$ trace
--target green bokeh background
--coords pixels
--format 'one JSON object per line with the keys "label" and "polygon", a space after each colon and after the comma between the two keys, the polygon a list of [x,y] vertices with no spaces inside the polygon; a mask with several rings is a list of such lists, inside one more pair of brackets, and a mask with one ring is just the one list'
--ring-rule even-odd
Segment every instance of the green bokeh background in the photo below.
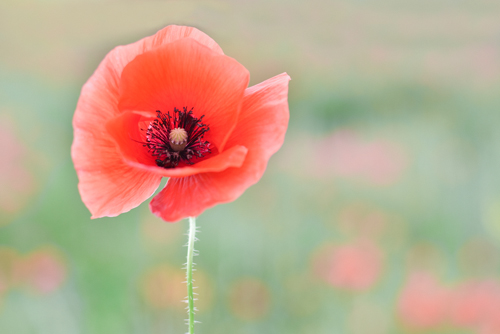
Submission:
{"label": "green bokeh background", "polygon": [[[200,280],[200,309],[196,333],[280,333],[315,334],[480,333],[480,329],[457,327],[445,316],[438,324],[421,328],[410,325],[399,311],[400,294],[412,272],[425,272],[451,292],[464,282],[480,279],[499,283],[500,197],[500,2],[491,0],[314,1],[23,1],[0,0],[0,270],[7,271],[8,253],[20,261],[47,248],[60,259],[64,279],[50,292],[35,291],[15,279],[0,292],[0,333],[13,334],[38,333],[64,334],[184,333],[186,315],[172,291],[159,307],[150,300],[170,286],[176,292],[185,254],[186,221],[171,225],[158,220],[149,212],[148,203],[118,217],[93,220],[81,201],[71,157],[72,118],[81,87],[109,51],[117,45],[131,43],[172,23],[198,27],[217,41],[226,54],[238,60],[250,71],[252,85],[285,71],[291,76],[289,96],[290,124],[283,148],[272,157],[262,180],[234,202],[209,209],[200,216],[197,267]],[[362,239],[376,245],[382,264],[375,280],[364,289],[351,289],[326,282],[317,271],[317,256],[330,246],[353,244]],[[375,222],[362,218],[375,213],[380,219]]]}

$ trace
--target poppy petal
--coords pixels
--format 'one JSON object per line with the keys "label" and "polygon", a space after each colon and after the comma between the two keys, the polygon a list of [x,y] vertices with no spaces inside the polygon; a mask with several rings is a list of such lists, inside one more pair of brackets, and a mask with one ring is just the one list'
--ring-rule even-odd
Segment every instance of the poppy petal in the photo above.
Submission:
{"label": "poppy petal", "polygon": [[[124,67],[137,56],[143,53],[184,38],[188,38],[196,40],[199,43],[210,49],[214,52],[223,55],[224,53],[218,44],[210,37],[196,28],[184,26],[170,25],[152,35],[144,38],[136,42],[126,45],[118,46],[108,53],[102,63],[105,63],[113,72],[119,78]],[[98,69],[96,73],[100,70]]]}
{"label": "poppy petal", "polygon": [[218,172],[231,167],[239,167],[242,165],[248,150],[245,146],[236,145],[220,153],[216,150],[192,166],[181,166],[169,169],[157,166],[155,159],[144,146],[145,139],[143,130],[142,132],[137,124],[142,124],[146,128],[153,117],[147,113],[129,112],[125,112],[107,123],[106,127],[110,135],[115,141],[122,154],[122,157],[129,166],[136,167],[144,171],[149,171],[164,177],[183,177],[199,173],[212,172]]}
{"label": "poppy petal", "polygon": [[229,168],[221,172],[204,173],[182,178],[173,178],[169,179],[164,189],[154,197],[150,204],[152,212],[166,221],[173,222],[189,216],[198,216],[206,209],[220,203],[230,202],[236,199],[250,186],[256,183],[264,173],[269,159],[282,145],[287,127],[289,116],[287,97],[289,76],[284,73],[247,89],[245,93],[240,115],[237,125],[227,143],[227,147],[242,145],[249,149],[243,165],[239,168]]}
{"label": "poppy petal", "polygon": [[82,199],[91,212],[94,218],[105,216],[114,216],[132,209],[151,196],[159,185],[161,180],[161,176],[135,168],[125,163],[116,147],[115,143],[105,128],[106,123],[121,112],[117,109],[119,92],[118,86],[123,68],[140,53],[153,49],[182,38],[188,37],[204,45],[218,54],[223,54],[219,46],[208,36],[195,28],[178,26],[168,26],[154,35],[143,39],[135,43],[117,47],[108,53],[95,72],[83,87],[73,120],[74,131],[74,141],[72,147],[72,156],[79,179],[79,188]]}
{"label": "poppy petal", "polygon": [[137,162],[127,161],[129,164],[138,168],[152,172],[164,177],[173,177],[180,178],[202,173],[214,172],[218,172],[234,167],[238,168],[242,166],[245,160],[248,150],[246,147],[240,145],[236,145],[227,149],[223,152],[201,161],[191,166],[178,167],[170,169],[154,166],[147,166]]}
{"label": "poppy petal", "polygon": [[122,164],[121,157],[113,156],[99,161],[95,161],[92,169],[78,169],[79,184],[78,188],[84,203],[92,214],[92,218],[113,217],[130,210],[136,207],[153,195],[153,194],[160,184],[161,180],[161,176],[146,172],[140,171],[132,167]]}
{"label": "poppy petal", "polygon": [[[83,201],[92,214],[92,218],[97,218],[105,216],[114,216],[127,211],[137,206],[152,195],[159,185],[161,180],[161,176],[142,171],[125,164],[120,153],[117,148],[115,143],[104,128],[103,120],[98,118],[99,110],[104,115],[114,108],[111,102],[101,96],[103,92],[98,89],[99,85],[92,85],[93,79],[83,90],[75,112],[74,125],[75,130],[72,148],[72,157],[79,180],[79,190]],[[86,116],[93,118],[98,123],[91,127]]]}
{"label": "poppy petal", "polygon": [[121,76],[119,109],[123,111],[131,110],[173,112],[174,108],[181,109],[185,107],[193,110],[193,115],[198,118],[205,116],[203,120],[210,128],[204,139],[210,142],[221,152],[237,121],[242,98],[249,81],[249,71],[235,60],[227,56],[218,54],[195,40],[190,38],[184,38],[139,55],[124,68]]}
{"label": "poppy petal", "polygon": [[209,36],[194,28],[190,27],[170,25],[164,28],[152,36],[147,37],[129,45],[119,46],[109,52],[91,77],[82,88],[82,92],[79,102],[85,99],[90,99],[95,100],[95,105],[83,112],[76,110],[74,120],[74,126],[92,132],[98,132],[93,129],[104,121],[108,120],[120,113],[117,107],[119,94],[118,85],[123,69],[129,62],[140,54],[151,50],[175,41],[179,39],[188,37],[209,48],[214,52],[223,55],[222,51],[215,41],[212,40]]}
{"label": "poppy petal", "polygon": [[223,55],[223,51],[217,43],[205,33],[195,28],[186,26],[169,25],[156,33],[137,42],[142,48],[140,53],[146,52],[159,46],[167,44],[183,38],[190,38],[195,40],[199,43],[209,48],[216,53]]}

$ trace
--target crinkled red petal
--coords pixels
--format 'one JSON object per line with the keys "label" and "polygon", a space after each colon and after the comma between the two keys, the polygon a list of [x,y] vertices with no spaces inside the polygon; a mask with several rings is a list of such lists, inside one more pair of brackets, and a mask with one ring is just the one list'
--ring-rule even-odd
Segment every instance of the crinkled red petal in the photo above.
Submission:
{"label": "crinkled red petal", "polygon": [[117,117],[109,121],[106,127],[110,135],[116,142],[124,160],[129,165],[138,169],[149,172],[165,177],[183,177],[199,173],[214,172],[218,172],[231,167],[239,167],[242,165],[248,150],[244,146],[236,145],[220,153],[215,149],[203,159],[191,166],[186,166],[167,169],[156,165],[155,159],[144,146],[145,139],[144,132],[141,128],[146,128],[154,118],[149,113],[125,112]]}
{"label": "crinkled red petal", "polygon": [[289,75],[283,73],[246,90],[238,122],[227,143],[227,147],[242,145],[249,149],[243,164],[240,168],[229,168],[221,172],[202,173],[182,178],[170,178],[162,191],[154,197],[150,204],[152,212],[166,221],[173,222],[189,216],[198,216],[206,209],[220,203],[230,202],[236,199],[250,186],[256,183],[262,176],[265,170],[269,159],[281,146],[284,140],[289,118],[288,101],[287,103]]}
{"label": "crinkled red petal", "polygon": [[118,107],[119,83],[123,68],[132,60],[139,55],[180,39],[188,37],[195,40],[219,55],[224,54],[219,46],[208,36],[195,28],[178,26],[168,26],[157,33],[132,44],[117,47],[108,54],[91,77],[83,87],[73,120],[74,132],[74,141],[72,147],[72,156],[79,181],[79,188],[82,199],[91,212],[93,218],[105,216],[114,216],[127,211],[138,205],[152,195],[162,179],[160,175],[139,169],[126,163],[116,145],[106,129],[107,122],[121,113]]}
{"label": "crinkled red petal", "polygon": [[236,124],[241,104],[242,98],[249,81],[249,72],[240,64],[232,58],[217,53],[199,43],[193,39],[185,38],[139,55],[124,68],[121,79],[119,108],[124,111],[152,111],[159,110],[164,113],[173,112],[174,108],[181,109],[185,107],[193,110],[193,115],[198,118],[204,116],[203,122],[207,124],[210,128],[204,139],[216,146],[219,151],[223,151],[224,145]]}

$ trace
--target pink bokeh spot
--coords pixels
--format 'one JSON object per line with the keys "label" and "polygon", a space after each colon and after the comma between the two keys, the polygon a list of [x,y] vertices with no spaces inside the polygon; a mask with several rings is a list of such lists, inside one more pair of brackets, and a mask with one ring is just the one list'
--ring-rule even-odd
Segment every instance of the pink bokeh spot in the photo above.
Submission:
{"label": "pink bokeh spot", "polygon": [[357,134],[351,131],[343,130],[334,133],[330,136],[324,139],[319,143],[317,153],[318,166],[322,166],[323,173],[332,172],[338,177],[353,178],[360,178],[374,185],[389,185],[398,181],[407,165],[407,161],[401,149],[396,144],[389,141],[380,139],[369,141],[362,140]]}
{"label": "pink bokeh spot", "polygon": [[428,329],[438,326],[443,323],[447,316],[450,296],[449,290],[441,285],[433,275],[425,272],[416,272],[411,274],[400,294],[398,304],[398,312],[401,319],[405,324],[413,328],[422,329]]}
{"label": "pink bokeh spot", "polygon": [[288,173],[293,173],[299,176],[304,176],[323,179],[332,177],[350,179],[361,181],[372,186],[389,186],[399,181],[409,164],[407,151],[400,144],[388,139],[378,138],[367,140],[361,135],[352,130],[339,130],[326,137],[319,139],[314,139],[307,135],[302,136],[289,144],[280,155],[279,165]]}
{"label": "pink bokeh spot", "polygon": [[8,288],[6,280],[1,274],[0,276],[0,297],[5,291],[6,293],[7,288]]}
{"label": "pink bokeh spot", "polygon": [[500,305],[497,305],[495,309],[493,311],[479,326],[478,330],[478,334],[496,334],[500,333]]}
{"label": "pink bokeh spot", "polygon": [[354,291],[365,290],[373,286],[380,276],[383,264],[383,256],[382,252],[375,244],[368,240],[358,240],[352,243],[340,245],[328,245],[321,250],[313,260],[313,269],[316,275],[326,282],[335,287]]}
{"label": "pink bokeh spot", "polygon": [[44,294],[50,293],[58,289],[63,283],[66,277],[66,267],[59,254],[52,250],[46,249],[48,250],[38,250],[28,255],[20,264],[18,270],[19,280],[30,288],[39,293]]}
{"label": "pink bokeh spot", "polygon": [[[500,315],[500,285],[497,281],[491,280],[485,280],[483,281],[473,281],[464,283],[460,285],[455,289],[451,302],[450,319],[453,325],[459,327],[472,328],[484,323],[488,323],[490,318]],[[500,326],[497,332],[495,333],[500,333]]]}
{"label": "pink bokeh spot", "polygon": [[27,198],[30,194],[34,192],[34,177],[26,167],[24,163],[29,155],[27,149],[13,131],[14,125],[9,119],[2,117],[0,120],[0,185],[0,210],[10,213],[17,212],[26,204]]}

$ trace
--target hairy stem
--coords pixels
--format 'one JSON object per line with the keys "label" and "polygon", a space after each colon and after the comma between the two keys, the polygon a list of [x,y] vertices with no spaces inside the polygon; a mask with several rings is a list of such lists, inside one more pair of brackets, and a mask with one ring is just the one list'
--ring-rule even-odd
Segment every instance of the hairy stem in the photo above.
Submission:
{"label": "hairy stem", "polygon": [[189,319],[188,318],[189,334],[194,334],[194,314],[195,308],[194,308],[193,285],[193,267],[194,247],[196,228],[196,217],[189,217],[188,247],[187,258],[187,263],[186,267],[187,271],[186,277],[187,281],[187,289],[188,295],[187,299]]}

